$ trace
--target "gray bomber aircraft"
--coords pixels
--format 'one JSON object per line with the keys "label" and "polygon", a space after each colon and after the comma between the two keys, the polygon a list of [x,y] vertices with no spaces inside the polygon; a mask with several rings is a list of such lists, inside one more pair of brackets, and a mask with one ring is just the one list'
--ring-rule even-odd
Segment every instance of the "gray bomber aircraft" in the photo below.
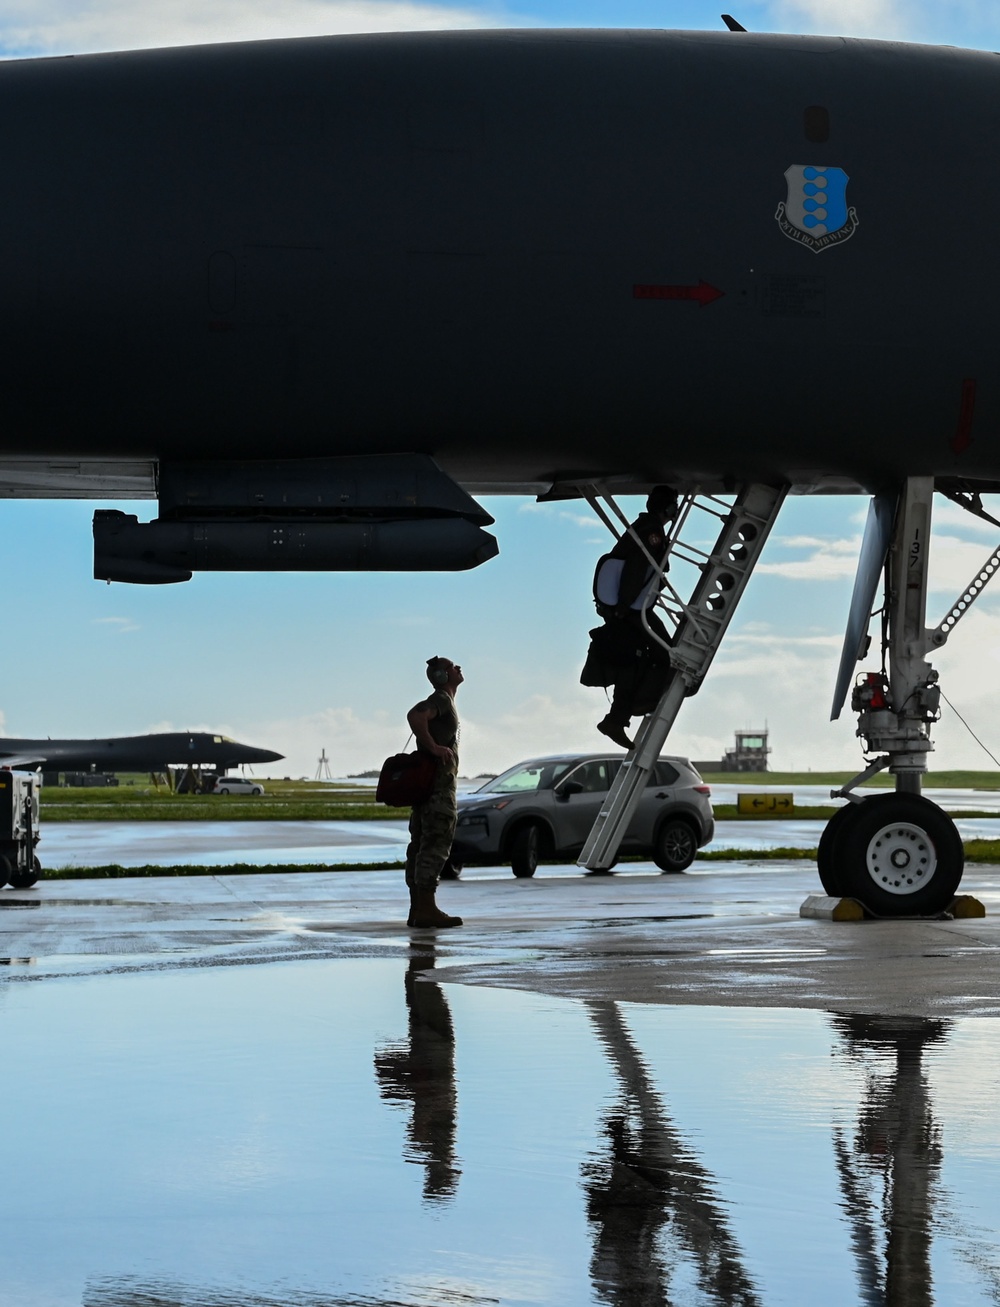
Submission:
{"label": "gray bomber aircraft", "polygon": [[168,732],[126,737],[87,739],[30,739],[0,738],[0,767],[41,769],[50,772],[98,770],[104,772],[124,771],[145,772],[161,771],[169,767],[212,766],[221,772],[240,765],[278,761],[284,757],[280,753],[238,743],[222,735],[198,732]]}
{"label": "gray bomber aircraft", "polygon": [[[590,868],[610,867],[627,817],[684,696],[699,687],[786,493],[865,492],[873,496],[835,701],[837,716],[855,679],[879,585],[885,583],[882,667],[857,679],[850,698],[872,766],[852,782],[819,850],[823,885],[889,915],[947,908],[963,871],[956,827],[919,793],[940,691],[927,655],[942,644],[1000,562],[997,550],[938,627],[924,620],[931,508],[935,491],[984,516],[981,494],[1000,489],[1000,389],[991,344],[999,285],[993,145],[1000,134],[1000,63],[993,53],[832,38],[722,32],[499,30],[324,38],[2,63],[5,200],[0,213],[4,379],[0,392],[0,495],[157,498],[155,519],[103,509],[94,516],[95,576],[109,581],[180,582],[199,569],[462,569],[497,552],[476,492],[584,498],[618,531],[614,494],[669,482],[684,497],[668,545],[698,573],[690,596],[666,589],[674,679],[623,769],[581,859]],[[860,801],[855,784],[887,766],[897,792]],[[682,537],[701,512],[720,534],[708,550]]]}

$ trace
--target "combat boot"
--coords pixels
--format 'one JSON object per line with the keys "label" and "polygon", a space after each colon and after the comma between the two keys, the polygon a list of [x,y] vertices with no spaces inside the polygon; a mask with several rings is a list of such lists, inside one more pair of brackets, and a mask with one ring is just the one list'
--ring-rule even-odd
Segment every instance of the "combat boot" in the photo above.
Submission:
{"label": "combat boot", "polygon": [[411,910],[407,925],[416,928],[439,928],[459,926],[463,924],[462,918],[446,914],[436,905],[434,888],[416,887],[411,890]]}

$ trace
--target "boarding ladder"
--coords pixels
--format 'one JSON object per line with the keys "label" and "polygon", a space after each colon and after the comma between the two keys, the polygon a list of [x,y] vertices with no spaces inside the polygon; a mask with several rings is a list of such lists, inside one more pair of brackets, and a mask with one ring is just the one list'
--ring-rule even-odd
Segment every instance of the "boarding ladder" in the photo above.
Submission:
{"label": "boarding ladder", "polygon": [[[655,601],[670,635],[667,651],[674,675],[656,708],[642,722],[633,747],[622,764],[577,862],[593,872],[610,868],[684,698],[698,691],[717,651],[783,502],[787,488],[754,483],[744,486],[730,503],[716,496],[692,494],[683,497],[667,538],[665,559],[647,558],[660,573],[662,589]],[[670,560],[694,564],[699,576],[686,602],[664,574]],[[710,553],[681,540],[681,531],[689,536],[704,526],[704,513],[722,523],[717,540]],[[627,528],[627,521],[612,499],[593,486],[584,490],[587,500],[614,533],[619,534],[599,497]],[[645,609],[642,620],[652,640],[664,644],[649,627]]]}

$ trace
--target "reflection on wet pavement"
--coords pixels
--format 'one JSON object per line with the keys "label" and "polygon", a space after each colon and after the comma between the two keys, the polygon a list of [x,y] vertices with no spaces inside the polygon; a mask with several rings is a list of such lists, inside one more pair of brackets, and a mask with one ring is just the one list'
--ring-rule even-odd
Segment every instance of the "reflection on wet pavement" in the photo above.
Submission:
{"label": "reflection on wet pavement", "polygon": [[834,1127],[833,1138],[845,1214],[850,1224],[860,1292],[865,1302],[903,1304],[907,1307],[929,1307],[934,1301],[930,1260],[935,1190],[942,1159],[941,1131],[932,1114],[929,1084],[921,1063],[925,1046],[947,1038],[945,1022],[916,1019],[885,1021],[876,1017],[839,1015],[832,1020],[848,1051],[866,1067],[866,1094],[859,1108],[852,1148],[843,1128]]}
{"label": "reflection on wet pavement", "polygon": [[997,1302],[1000,1198],[997,1019],[930,1020],[588,1001],[436,982],[434,945],[416,940],[405,958],[276,962],[256,967],[44,978],[31,986],[0,979],[0,1038],[12,1088],[0,1149],[5,1184],[0,1192],[0,1301],[31,1307],[474,1307],[485,1303],[623,1307],[852,1307],[960,1307]]}
{"label": "reflection on wet pavement", "polygon": [[290,1291],[280,1297],[262,1296],[256,1293],[234,1292],[222,1289],[203,1290],[168,1281],[149,1283],[130,1278],[118,1281],[113,1280],[89,1285],[81,1307],[483,1307],[501,1302],[495,1297],[485,1298],[447,1289],[431,1290],[431,1297],[386,1298],[351,1294],[346,1296]]}
{"label": "reflection on wet pavement", "polygon": [[456,1095],[453,1024],[447,1000],[439,984],[418,984],[419,979],[434,968],[434,954],[414,954],[405,973],[405,992],[409,1023],[408,1041],[387,1044],[375,1054],[375,1071],[383,1099],[410,1109],[409,1136],[411,1159],[425,1165],[424,1196],[430,1202],[443,1202],[455,1194],[460,1173],[455,1161]]}
{"label": "reflection on wet pavement", "polygon": [[591,1269],[594,1285],[601,1299],[617,1307],[672,1302],[669,1289],[682,1259],[689,1259],[695,1283],[711,1302],[730,1307],[758,1307],[760,1302],[718,1196],[715,1183],[672,1122],[615,1003],[588,1004],[599,1037],[619,1078],[620,1097],[607,1108],[602,1130],[608,1142],[607,1155],[584,1166],[589,1217],[596,1229]]}

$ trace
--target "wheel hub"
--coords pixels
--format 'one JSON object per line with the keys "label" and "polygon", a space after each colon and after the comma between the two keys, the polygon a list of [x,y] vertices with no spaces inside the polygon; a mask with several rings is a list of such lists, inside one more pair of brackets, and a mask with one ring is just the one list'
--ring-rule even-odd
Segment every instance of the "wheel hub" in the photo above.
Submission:
{"label": "wheel hub", "polygon": [[875,884],[888,893],[903,896],[912,894],[928,884],[936,869],[937,863],[935,848],[925,830],[915,824],[902,822],[884,826],[873,835],[868,844],[866,862],[868,873]]}

